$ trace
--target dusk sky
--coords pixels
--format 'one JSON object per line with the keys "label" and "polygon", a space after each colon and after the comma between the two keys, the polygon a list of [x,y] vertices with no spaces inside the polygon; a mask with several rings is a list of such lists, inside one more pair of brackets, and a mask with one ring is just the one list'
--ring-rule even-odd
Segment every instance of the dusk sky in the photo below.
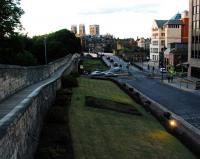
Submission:
{"label": "dusk sky", "polygon": [[21,0],[21,6],[25,12],[21,20],[26,33],[30,36],[39,35],[55,31],[61,29],[65,28],[70,29],[72,24],[77,24],[83,23],[86,27],[86,33],[89,34],[89,24],[100,24],[100,33],[103,34],[109,33],[114,35],[116,37],[122,38],[126,38],[147,37],[151,37],[151,27],[154,19],[169,19],[178,12],[182,13],[181,12],[189,9],[189,0],[122,0],[74,0],[70,1],[64,0]]}

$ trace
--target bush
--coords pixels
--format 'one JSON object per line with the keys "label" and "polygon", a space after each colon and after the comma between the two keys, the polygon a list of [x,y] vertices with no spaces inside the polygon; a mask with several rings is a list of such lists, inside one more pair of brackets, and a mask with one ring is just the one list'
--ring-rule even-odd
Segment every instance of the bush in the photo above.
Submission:
{"label": "bush", "polygon": [[17,54],[16,60],[16,64],[19,65],[28,66],[32,66],[37,64],[37,60],[36,59],[33,55],[33,54],[27,51],[24,51],[24,52]]}
{"label": "bush", "polygon": [[65,88],[69,88],[78,87],[78,82],[77,78],[76,78],[73,76],[71,75],[67,75],[69,76],[63,76],[62,79],[62,86],[65,90]]}
{"label": "bush", "polygon": [[74,72],[70,74],[72,75],[72,76],[76,78],[80,77],[80,74],[78,72]]}
{"label": "bush", "polygon": [[67,121],[66,115],[65,113],[67,112],[63,111],[63,108],[61,107],[53,107],[48,114],[47,118],[47,122],[50,123],[66,123]]}
{"label": "bush", "polygon": [[56,93],[57,96],[62,95],[67,95],[71,96],[72,95],[72,91],[69,89],[60,89],[62,90],[58,90]]}
{"label": "bush", "polygon": [[69,104],[70,100],[70,96],[64,95],[56,97],[56,99],[55,104],[59,106],[67,106]]}

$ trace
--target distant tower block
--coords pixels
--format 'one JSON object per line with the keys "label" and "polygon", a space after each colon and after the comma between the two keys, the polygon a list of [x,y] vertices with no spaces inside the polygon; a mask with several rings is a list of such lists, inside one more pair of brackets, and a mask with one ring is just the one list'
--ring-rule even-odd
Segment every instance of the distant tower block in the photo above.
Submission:
{"label": "distant tower block", "polygon": [[85,29],[85,25],[84,24],[80,24],[79,27],[79,36],[81,37],[86,35]]}
{"label": "distant tower block", "polygon": [[100,34],[100,29],[99,25],[90,25],[89,27],[90,31],[90,35],[93,36],[99,36]]}
{"label": "distant tower block", "polygon": [[72,25],[71,28],[71,32],[73,32],[76,36],[77,32],[77,25]]}

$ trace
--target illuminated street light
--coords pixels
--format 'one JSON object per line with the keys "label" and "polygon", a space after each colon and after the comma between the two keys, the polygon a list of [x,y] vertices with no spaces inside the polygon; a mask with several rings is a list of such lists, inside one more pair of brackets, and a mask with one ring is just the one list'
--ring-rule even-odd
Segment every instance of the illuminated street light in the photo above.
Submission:
{"label": "illuminated street light", "polygon": [[176,120],[172,119],[170,119],[169,122],[170,127],[174,128],[178,125],[177,124]]}

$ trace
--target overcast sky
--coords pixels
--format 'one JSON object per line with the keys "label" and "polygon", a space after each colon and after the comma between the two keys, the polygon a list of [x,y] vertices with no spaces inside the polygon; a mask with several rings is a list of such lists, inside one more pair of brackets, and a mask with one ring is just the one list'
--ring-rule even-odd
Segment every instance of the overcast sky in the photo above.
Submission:
{"label": "overcast sky", "polygon": [[114,35],[115,37],[126,38],[130,37],[134,38],[139,37],[150,37],[151,33],[151,27],[154,19],[168,19],[178,12],[181,12],[189,9],[189,0],[21,0],[21,6],[25,12],[21,20],[26,33],[27,31],[29,36],[39,35],[55,31],[61,29],[65,28],[70,29],[72,24],[77,24],[83,23],[86,27],[86,33],[89,34],[89,24],[100,24],[100,33],[103,34],[109,33]]}

